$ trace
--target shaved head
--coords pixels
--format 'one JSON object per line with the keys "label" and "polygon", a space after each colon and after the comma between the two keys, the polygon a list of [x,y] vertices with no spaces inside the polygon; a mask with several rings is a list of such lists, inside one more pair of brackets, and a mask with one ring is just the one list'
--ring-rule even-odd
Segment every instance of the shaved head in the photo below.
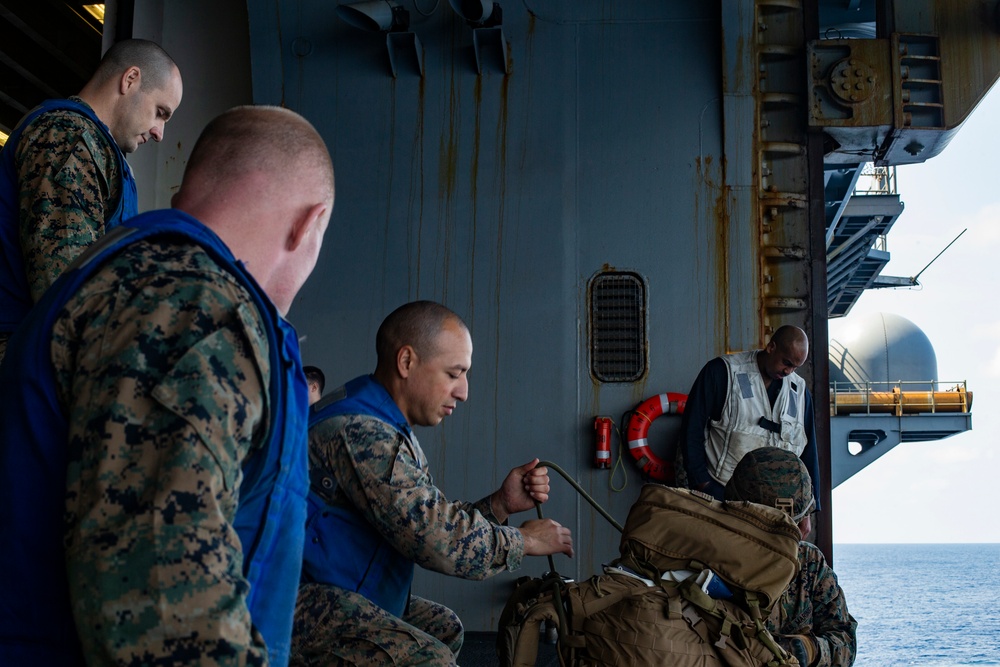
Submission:
{"label": "shaved head", "polygon": [[376,351],[380,368],[385,364],[393,367],[396,362],[396,354],[404,345],[410,345],[419,356],[426,358],[433,357],[437,352],[437,337],[448,322],[455,322],[468,332],[468,328],[459,316],[446,307],[436,302],[423,300],[409,303],[398,308],[385,318],[376,334]]}
{"label": "shaved head", "polygon": [[142,73],[141,90],[146,91],[160,89],[166,84],[177,67],[173,60],[162,47],[151,41],[139,39],[128,39],[116,43],[106,52],[92,78],[95,84],[101,85],[119,76],[130,67],[138,67]]}
{"label": "shaved head", "polygon": [[287,313],[293,300],[315,266],[334,204],[334,176],[330,155],[322,138],[307,120],[291,110],[272,106],[241,106],[226,111],[208,124],[193,148],[179,189],[172,199],[173,206],[193,216],[215,232],[244,264],[283,314]]}
{"label": "shaved head", "polygon": [[805,363],[808,355],[808,339],[804,331],[797,326],[785,325],[780,327],[775,331],[765,349],[758,352],[757,357],[757,363],[766,387],[770,385],[771,380],[780,380],[793,372]]}
{"label": "shaved head", "polygon": [[783,325],[777,329],[771,337],[771,341],[779,348],[783,350],[787,350],[802,347],[808,350],[808,338],[805,332],[801,328],[791,325]]}
{"label": "shaved head", "polygon": [[182,188],[195,184],[213,191],[238,182],[251,173],[266,174],[274,185],[293,179],[314,178],[332,201],[334,190],[333,168],[329,153],[323,139],[308,121],[290,110],[272,106],[244,106],[231,109],[217,117],[207,125],[196,143],[186,168]]}
{"label": "shaved head", "polygon": [[458,404],[468,399],[468,374],[472,361],[472,342],[468,328],[458,315],[443,305],[430,301],[417,301],[402,305],[385,318],[377,333],[376,342],[378,361],[374,375],[375,379],[384,386],[410,425],[433,426],[452,413]]}

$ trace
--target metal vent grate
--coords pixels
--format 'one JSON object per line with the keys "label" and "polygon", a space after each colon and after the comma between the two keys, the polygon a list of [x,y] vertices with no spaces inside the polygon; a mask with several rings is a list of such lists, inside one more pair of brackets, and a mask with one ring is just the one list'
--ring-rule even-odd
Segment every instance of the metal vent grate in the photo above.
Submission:
{"label": "metal vent grate", "polygon": [[646,373],[646,299],[645,284],[638,274],[628,272],[603,272],[592,280],[590,295],[591,373],[600,382],[633,382],[638,380]]}

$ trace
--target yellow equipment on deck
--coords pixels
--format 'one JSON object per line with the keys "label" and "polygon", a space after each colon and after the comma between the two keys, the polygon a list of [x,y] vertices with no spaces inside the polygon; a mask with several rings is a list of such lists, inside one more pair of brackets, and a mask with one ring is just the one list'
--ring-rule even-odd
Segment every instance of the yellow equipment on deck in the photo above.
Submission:
{"label": "yellow equipment on deck", "polygon": [[938,382],[871,382],[860,385],[856,383],[841,383],[835,382],[831,384],[830,401],[831,416],[855,414],[884,414],[889,413],[897,415],[924,413],[968,413],[971,409],[973,394],[968,390],[964,381],[946,390],[937,390]]}

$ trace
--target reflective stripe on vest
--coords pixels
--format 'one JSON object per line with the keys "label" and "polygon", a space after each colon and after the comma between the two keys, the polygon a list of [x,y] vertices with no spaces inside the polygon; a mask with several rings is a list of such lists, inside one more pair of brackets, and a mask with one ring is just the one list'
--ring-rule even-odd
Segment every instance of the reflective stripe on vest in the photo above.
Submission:
{"label": "reflective stripe on vest", "polygon": [[[713,479],[723,485],[727,483],[738,463],[746,453],[758,448],[768,446],[789,450],[800,455],[808,442],[804,427],[806,388],[804,380],[794,372],[784,378],[780,392],[772,409],[757,362],[757,350],[721,356],[728,370],[728,392],[719,422],[710,420],[706,428],[706,455],[708,470]],[[762,427],[759,422],[762,417],[781,425],[780,434]]]}

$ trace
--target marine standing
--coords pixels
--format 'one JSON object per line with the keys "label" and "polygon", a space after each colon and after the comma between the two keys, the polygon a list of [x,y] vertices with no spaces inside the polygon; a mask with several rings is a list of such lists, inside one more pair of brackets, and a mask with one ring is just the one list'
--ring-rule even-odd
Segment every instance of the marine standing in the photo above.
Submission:
{"label": "marine standing", "polygon": [[10,341],[10,354],[0,369],[0,539],[7,546],[0,551],[0,663],[6,667],[147,664],[213,666],[287,664],[297,580],[300,576],[308,474],[306,445],[307,395],[295,331],[282,317],[315,265],[335,198],[329,151],[314,128],[295,112],[275,107],[237,107],[210,122],[194,147],[172,209],[142,214],[101,238],[48,290]]}
{"label": "marine standing", "polygon": [[165,125],[182,101],[181,73],[169,55],[156,43],[138,39],[118,42],[109,49],[93,75],[77,96],[46,101],[21,119],[0,154],[0,362],[12,332],[43,293],[80,253],[106,232],[137,213],[136,184],[125,156],[149,140],[162,141]]}

